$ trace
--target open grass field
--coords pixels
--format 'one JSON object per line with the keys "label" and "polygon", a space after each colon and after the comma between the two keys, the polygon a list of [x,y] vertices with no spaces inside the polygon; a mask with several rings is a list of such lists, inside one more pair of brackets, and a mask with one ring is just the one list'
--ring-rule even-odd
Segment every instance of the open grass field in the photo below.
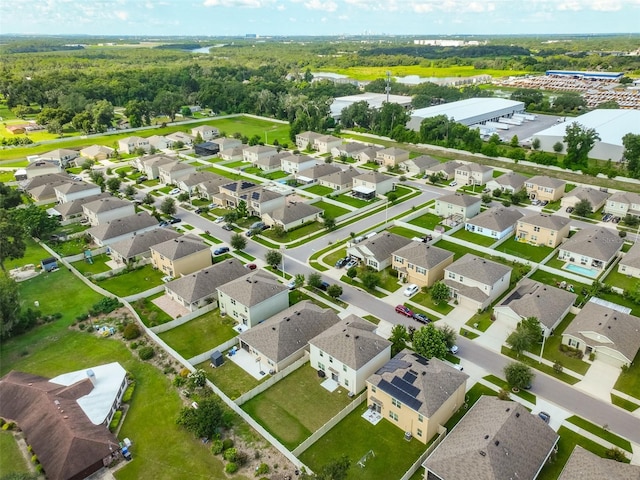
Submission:
{"label": "open grass field", "polygon": [[0,478],[4,478],[11,473],[28,473],[29,471],[26,461],[20,451],[16,440],[11,432],[5,431],[0,431]]}
{"label": "open grass field", "polygon": [[1,183],[5,183],[15,181],[15,179],[14,170],[1,170],[0,173],[0,181]]}
{"label": "open grass field", "polygon": [[238,335],[232,328],[236,322],[228,317],[221,317],[218,310],[213,310],[182,325],[162,333],[158,335],[164,341],[186,359],[207,351]]}
{"label": "open grass field", "polygon": [[324,380],[318,377],[316,370],[305,364],[264,392],[242,405],[243,409],[266,428],[288,448],[293,448],[299,444],[351,402],[346,389],[341,387],[330,393],[319,384]]}
{"label": "open grass field", "polygon": [[139,269],[134,270],[129,272],[102,280],[96,282],[101,287],[118,296],[124,297],[145,291],[161,284],[161,279],[164,275],[162,271],[153,269],[152,265],[148,264]]}
{"label": "open grass field", "polygon": [[[404,432],[385,418],[375,426],[361,417],[367,408],[366,401],[346,417],[300,456],[301,460],[312,469],[316,470],[347,453],[351,461],[351,465],[346,478],[350,480],[365,480],[396,479],[402,476],[425,449],[426,445],[413,438],[408,442],[404,440]],[[372,449],[375,456],[368,459],[364,468],[357,466],[359,459]]]}
{"label": "open grass field", "polygon": [[323,70],[345,75],[357,80],[373,80],[386,77],[386,71],[391,71],[393,76],[397,76],[418,75],[422,77],[435,77],[439,78],[456,77],[467,77],[479,75],[490,75],[494,77],[507,77],[511,75],[525,74],[526,72],[520,71],[485,69],[476,69],[472,66],[453,66],[442,68],[419,65],[413,65],[409,66],[379,67],[361,67],[339,68],[324,67]]}

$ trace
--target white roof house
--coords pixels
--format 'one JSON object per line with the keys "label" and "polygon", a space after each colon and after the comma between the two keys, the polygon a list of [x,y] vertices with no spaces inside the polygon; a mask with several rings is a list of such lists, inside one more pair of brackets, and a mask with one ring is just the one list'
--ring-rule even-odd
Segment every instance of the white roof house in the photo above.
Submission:
{"label": "white roof house", "polygon": [[407,125],[408,128],[418,131],[421,123],[423,119],[443,115],[457,122],[468,126],[488,121],[498,121],[500,117],[509,117],[516,113],[523,113],[525,110],[525,103],[516,101],[498,98],[473,98],[469,99],[418,109],[413,112],[410,120]]}

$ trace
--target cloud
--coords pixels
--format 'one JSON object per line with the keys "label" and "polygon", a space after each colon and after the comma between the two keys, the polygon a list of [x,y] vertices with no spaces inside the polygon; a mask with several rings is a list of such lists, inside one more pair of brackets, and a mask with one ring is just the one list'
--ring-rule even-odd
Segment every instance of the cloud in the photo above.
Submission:
{"label": "cloud", "polygon": [[119,19],[122,21],[124,21],[128,20],[129,16],[128,12],[119,10],[121,11],[114,11],[114,15]]}
{"label": "cloud", "polygon": [[264,7],[273,3],[273,0],[205,0],[203,4],[206,7],[229,7],[234,8],[238,7],[253,8],[260,8]]}
{"label": "cloud", "polygon": [[328,12],[333,12],[337,10],[338,6],[333,0],[310,0],[304,3],[306,8],[312,10],[316,10]]}

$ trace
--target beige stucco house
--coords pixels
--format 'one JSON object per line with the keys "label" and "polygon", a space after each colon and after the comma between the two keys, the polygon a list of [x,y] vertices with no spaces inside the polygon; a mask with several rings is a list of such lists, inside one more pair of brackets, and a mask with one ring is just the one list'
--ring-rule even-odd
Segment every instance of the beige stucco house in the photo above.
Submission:
{"label": "beige stucco house", "polygon": [[93,145],[80,150],[80,155],[85,158],[96,161],[100,161],[105,160],[111,157],[116,151],[112,148],[107,146],[101,145]]}
{"label": "beige stucco house", "polygon": [[121,153],[131,154],[135,152],[136,149],[142,149],[147,152],[150,150],[150,145],[148,139],[137,136],[131,136],[118,141],[118,151]]}
{"label": "beige stucco house", "polygon": [[175,162],[162,164],[158,168],[159,178],[162,183],[167,184],[175,185],[182,179],[192,174],[196,173],[196,167],[185,162],[177,161],[173,161]]}
{"label": "beige stucco house", "polygon": [[306,131],[296,135],[295,141],[297,149],[301,151],[314,148],[314,143],[316,138],[322,137],[322,135],[318,133],[310,131]]}
{"label": "beige stucco house", "polygon": [[626,275],[630,277],[640,278],[640,242],[635,242],[631,248],[627,252],[623,254],[622,258],[618,264],[618,272],[622,274]]}
{"label": "beige stucco house", "polygon": [[436,282],[443,279],[445,268],[453,262],[454,254],[449,251],[426,243],[414,241],[395,251],[392,256],[392,268],[398,272],[398,276],[401,281],[415,284],[421,287],[430,287]]}
{"label": "beige stucco house", "polygon": [[111,255],[112,260],[119,266],[128,265],[144,258],[148,258],[151,254],[150,249],[153,245],[156,245],[182,236],[173,229],[165,228],[157,228],[146,232],[134,235],[110,245]]}
{"label": "beige stucco house", "polygon": [[27,179],[30,179],[37,176],[62,173],[63,171],[62,167],[58,163],[51,161],[42,160],[38,160],[30,163],[25,168],[25,175]]}
{"label": "beige stucco house", "polygon": [[454,194],[445,195],[436,199],[434,210],[435,214],[441,217],[455,219],[459,219],[459,221],[465,221],[470,218],[474,217],[480,213],[482,201],[480,197],[473,196],[462,193],[452,193]]}
{"label": "beige stucco house", "polygon": [[322,136],[315,138],[313,143],[313,147],[318,153],[323,154],[330,153],[332,149],[341,145],[342,143],[342,139],[331,135],[322,135]]}
{"label": "beige stucco house", "polygon": [[411,243],[411,239],[389,232],[383,231],[347,248],[347,255],[359,259],[363,264],[372,268],[377,271],[381,271],[391,265],[392,254],[401,248]]}
{"label": "beige stucco house", "polygon": [[552,202],[560,199],[564,194],[566,182],[563,180],[546,176],[535,176],[525,180],[525,188],[530,199],[533,200],[547,201]]}
{"label": "beige stucco house", "polygon": [[540,213],[535,213],[521,218],[518,222],[516,229],[516,237],[518,241],[526,242],[535,245],[545,245],[554,248],[558,246],[564,239],[568,237],[570,230],[570,218]]}
{"label": "beige stucco house", "polygon": [[377,152],[376,163],[380,164],[387,167],[392,167],[397,165],[409,159],[410,152],[396,147],[391,147],[383,149]]}
{"label": "beige stucco house", "polygon": [[201,238],[188,234],[178,238],[174,239],[150,247],[152,264],[157,269],[165,274],[174,278],[189,274],[211,265],[212,261],[210,247]]}
{"label": "beige stucco house", "polygon": [[425,175],[428,177],[432,175],[437,175],[441,176],[445,180],[451,180],[454,178],[456,169],[462,165],[462,163],[458,161],[453,160],[433,165],[425,169]]}
{"label": "beige stucco house", "polygon": [[152,216],[146,212],[141,212],[125,217],[116,219],[90,228],[86,232],[92,239],[93,242],[100,246],[110,245],[110,244],[121,241],[134,235],[158,228],[158,221]]}
{"label": "beige stucco house", "polygon": [[421,155],[412,159],[408,159],[400,163],[400,168],[407,173],[411,175],[423,175],[428,168],[432,168],[440,164],[440,161],[428,155]]}
{"label": "beige stucco house", "polygon": [[493,168],[475,163],[467,163],[459,166],[455,169],[454,176],[454,180],[460,185],[484,185],[490,181],[493,177]]}
{"label": "beige stucco house", "polygon": [[277,149],[272,147],[260,145],[255,145],[244,148],[243,153],[243,160],[250,163],[255,164],[260,160],[276,156],[278,153]]}
{"label": "beige stucco house", "polygon": [[604,212],[623,218],[627,215],[640,216],[640,194],[629,192],[617,192],[610,196],[605,203]]}
{"label": "beige stucco house", "polygon": [[527,177],[514,172],[508,172],[496,178],[493,178],[486,183],[486,188],[490,189],[492,192],[497,189],[507,193],[514,193],[518,192],[524,188],[524,184],[527,178]]}
{"label": "beige stucco house", "polygon": [[580,230],[560,246],[559,250],[558,259],[567,262],[566,268],[571,271],[572,269],[570,265],[578,266],[581,274],[585,269],[589,271],[588,276],[595,277],[603,271],[607,266],[616,256],[621,249],[624,241],[616,231],[601,227],[593,227]]}
{"label": "beige stucco house", "polygon": [[341,170],[318,178],[318,184],[332,189],[337,193],[352,188],[354,178],[362,174],[360,171],[352,167],[345,170]]}
{"label": "beige stucco house", "polygon": [[220,132],[219,132],[218,128],[207,125],[200,125],[202,126],[195,127],[191,129],[191,135],[196,138],[199,133],[203,141],[208,141],[215,138],[219,136]]}
{"label": "beige stucco house", "polygon": [[561,206],[564,210],[568,207],[575,207],[580,201],[587,200],[591,205],[593,213],[600,210],[605,204],[609,196],[609,193],[590,187],[577,187],[564,196],[561,201]]}

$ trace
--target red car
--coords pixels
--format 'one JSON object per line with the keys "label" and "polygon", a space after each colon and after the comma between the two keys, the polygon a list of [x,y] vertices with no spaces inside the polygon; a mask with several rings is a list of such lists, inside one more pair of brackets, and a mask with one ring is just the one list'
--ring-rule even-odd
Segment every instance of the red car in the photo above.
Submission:
{"label": "red car", "polygon": [[398,305],[395,307],[395,311],[405,316],[410,318],[413,316],[413,312],[407,307],[403,305]]}
{"label": "red car", "polygon": [[246,269],[247,268],[251,270],[255,270],[257,267],[257,265],[253,263],[250,263],[246,265]]}

